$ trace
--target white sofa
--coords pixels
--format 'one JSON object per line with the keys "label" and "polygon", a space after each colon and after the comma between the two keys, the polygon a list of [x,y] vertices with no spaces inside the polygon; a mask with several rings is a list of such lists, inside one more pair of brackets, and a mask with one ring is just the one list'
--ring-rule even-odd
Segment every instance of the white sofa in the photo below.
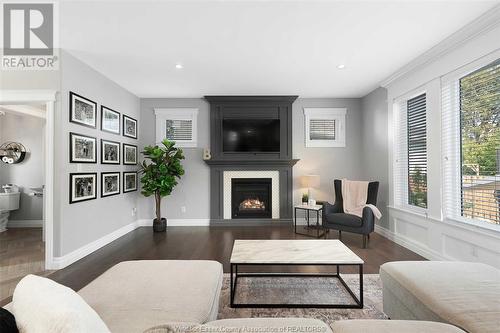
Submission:
{"label": "white sofa", "polygon": [[91,327],[93,333],[110,332],[125,333],[132,332],[136,333],[199,332],[243,331],[274,332],[294,332],[357,333],[394,333],[398,332],[415,333],[424,331],[430,333],[465,333],[454,326],[434,322],[371,320],[348,320],[336,322],[332,328],[320,320],[305,318],[247,318],[216,320],[223,277],[222,265],[216,261],[148,260],[144,261],[125,261],[114,266],[76,293],[70,289],[44,278],[27,276],[20,282],[14,293],[13,304],[6,307],[15,315],[22,333],[41,332],[49,331],[55,333],[87,333]]}

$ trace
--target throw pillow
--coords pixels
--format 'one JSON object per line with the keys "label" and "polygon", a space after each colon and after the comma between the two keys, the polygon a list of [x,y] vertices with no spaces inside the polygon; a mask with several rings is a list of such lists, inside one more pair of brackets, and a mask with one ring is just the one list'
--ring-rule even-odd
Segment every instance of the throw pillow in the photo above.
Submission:
{"label": "throw pillow", "polygon": [[49,279],[33,275],[28,275],[19,282],[14,291],[12,306],[13,312],[20,332],[23,333],[27,332],[32,333],[40,332],[63,333],[109,333],[109,329],[95,311],[74,291]]}

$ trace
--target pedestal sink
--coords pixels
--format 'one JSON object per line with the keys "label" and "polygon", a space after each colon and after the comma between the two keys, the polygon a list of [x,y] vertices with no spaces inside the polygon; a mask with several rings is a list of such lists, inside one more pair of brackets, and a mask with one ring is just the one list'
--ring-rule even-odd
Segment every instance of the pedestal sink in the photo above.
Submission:
{"label": "pedestal sink", "polygon": [[10,211],[19,209],[20,196],[20,192],[17,190],[13,192],[6,193],[4,189],[0,189],[0,232],[6,231],[6,228]]}

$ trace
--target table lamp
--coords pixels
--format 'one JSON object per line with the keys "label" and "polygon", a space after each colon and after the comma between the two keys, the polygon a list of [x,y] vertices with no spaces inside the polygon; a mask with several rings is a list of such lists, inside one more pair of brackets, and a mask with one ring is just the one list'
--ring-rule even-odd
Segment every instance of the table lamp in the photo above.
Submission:
{"label": "table lamp", "polygon": [[302,186],[308,188],[308,205],[315,205],[316,201],[313,197],[313,190],[314,188],[318,188],[320,184],[320,179],[319,175],[305,175],[301,177],[302,181]]}

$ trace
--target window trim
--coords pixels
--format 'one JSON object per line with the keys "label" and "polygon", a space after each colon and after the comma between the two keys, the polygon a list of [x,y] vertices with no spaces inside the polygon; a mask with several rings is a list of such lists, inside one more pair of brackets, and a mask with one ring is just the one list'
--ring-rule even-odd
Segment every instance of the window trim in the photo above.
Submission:
{"label": "window trim", "polygon": [[156,119],[156,144],[160,144],[163,139],[165,139],[166,127],[166,120],[188,120],[192,121],[192,135],[191,140],[175,140],[177,146],[183,148],[197,148],[197,128],[198,108],[154,108]]}
{"label": "window trim", "polygon": [[[304,108],[305,143],[305,147],[309,148],[332,147],[346,147],[346,120],[347,108]],[[315,119],[324,120],[335,120],[335,140],[310,140],[310,121]]]}
{"label": "window trim", "polygon": [[[449,118],[454,116],[457,118],[452,120],[458,124],[454,132],[445,133],[441,128],[442,154],[442,203],[443,220],[455,223],[460,223],[479,228],[500,232],[500,224],[489,223],[479,219],[465,217],[461,214],[462,204],[461,194],[462,188],[462,182],[461,153],[462,149],[461,124],[459,93],[446,106],[444,100],[448,95],[445,90],[460,89],[459,84],[461,79],[493,63],[499,59],[499,54],[491,54],[474,61],[441,77],[441,112],[442,122],[450,120]],[[453,151],[459,152],[458,156],[453,156]],[[448,161],[454,157],[459,161]],[[458,165],[449,165],[454,162],[458,162]],[[449,105],[449,110],[445,107]]]}
{"label": "window trim", "polygon": [[[409,174],[408,165],[406,166],[405,175],[404,188],[398,188],[399,184],[399,180],[398,178],[399,174],[398,155],[399,150],[398,146],[399,144],[394,138],[393,143],[393,176],[392,174],[394,188],[393,193],[394,207],[400,209],[427,216],[429,211],[429,202],[427,203],[427,207],[425,208],[409,204]],[[422,94],[426,94],[426,122],[429,118],[429,110],[427,102],[428,91],[426,87],[420,87],[398,97],[393,100],[393,109],[395,113],[393,117],[394,135],[395,138],[399,135],[400,127],[400,121],[401,103],[407,103],[407,101]],[[405,200],[401,200],[396,196],[399,189],[405,194]],[[428,156],[429,134],[428,129],[426,125],[427,130],[426,131],[427,156]],[[406,143],[406,154],[408,154],[407,141]],[[406,138],[408,134],[406,127]],[[427,172],[429,172],[428,164],[427,166]],[[429,192],[427,187],[427,196]],[[407,118],[405,123],[407,125]],[[406,162],[408,158],[406,155]]]}

